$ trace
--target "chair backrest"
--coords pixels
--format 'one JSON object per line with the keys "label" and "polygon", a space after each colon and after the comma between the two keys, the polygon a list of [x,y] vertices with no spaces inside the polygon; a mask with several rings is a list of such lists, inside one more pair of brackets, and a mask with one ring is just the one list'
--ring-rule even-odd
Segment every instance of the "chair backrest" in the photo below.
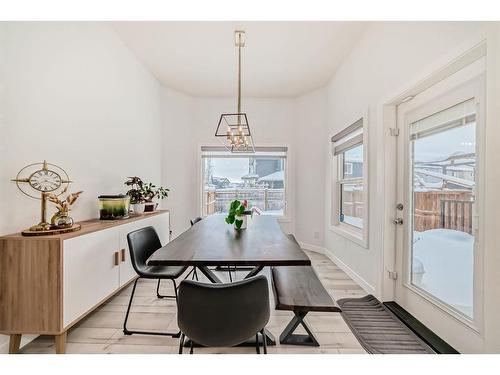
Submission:
{"label": "chair backrest", "polygon": [[141,274],[142,270],[146,267],[146,261],[153,253],[161,247],[161,243],[156,231],[151,225],[150,226],[133,231],[127,235],[127,239],[129,247],[131,262],[133,267],[138,274]]}
{"label": "chair backrest", "polygon": [[183,280],[180,285],[178,293],[178,326],[183,333],[196,343],[207,346],[232,346],[240,344],[250,338],[265,327],[269,320],[270,315],[268,282],[265,276],[259,275],[240,281],[227,284],[207,284],[189,280]]}
{"label": "chair backrest", "polygon": [[202,220],[202,218],[201,217],[197,217],[195,218],[191,220],[190,219],[191,226],[192,226],[198,222]]}

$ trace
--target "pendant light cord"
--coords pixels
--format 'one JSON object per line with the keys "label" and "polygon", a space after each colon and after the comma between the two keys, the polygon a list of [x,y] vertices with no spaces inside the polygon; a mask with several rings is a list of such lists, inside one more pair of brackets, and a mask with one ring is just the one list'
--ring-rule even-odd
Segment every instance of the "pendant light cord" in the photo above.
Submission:
{"label": "pendant light cord", "polygon": [[[239,33],[238,36],[238,109],[237,113],[241,113],[241,33]],[[240,122],[239,116],[238,115],[238,125]]]}

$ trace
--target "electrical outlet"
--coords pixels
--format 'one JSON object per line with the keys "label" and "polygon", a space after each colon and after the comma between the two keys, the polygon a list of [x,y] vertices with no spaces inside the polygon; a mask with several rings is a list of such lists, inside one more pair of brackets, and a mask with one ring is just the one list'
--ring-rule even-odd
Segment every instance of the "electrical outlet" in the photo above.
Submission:
{"label": "electrical outlet", "polygon": [[314,239],[319,239],[319,233],[320,232],[316,231],[314,233]]}

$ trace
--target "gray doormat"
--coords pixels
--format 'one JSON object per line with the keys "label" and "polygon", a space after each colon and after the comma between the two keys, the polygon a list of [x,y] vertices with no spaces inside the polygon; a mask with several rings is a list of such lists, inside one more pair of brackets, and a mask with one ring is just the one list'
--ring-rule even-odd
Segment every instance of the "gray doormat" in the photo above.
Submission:
{"label": "gray doormat", "polygon": [[420,354],[435,353],[432,349],[416,335],[402,322],[379,301],[371,294],[361,298],[347,298],[338,300],[337,302],[342,311],[341,315],[349,326],[360,343],[369,353],[376,354]]}

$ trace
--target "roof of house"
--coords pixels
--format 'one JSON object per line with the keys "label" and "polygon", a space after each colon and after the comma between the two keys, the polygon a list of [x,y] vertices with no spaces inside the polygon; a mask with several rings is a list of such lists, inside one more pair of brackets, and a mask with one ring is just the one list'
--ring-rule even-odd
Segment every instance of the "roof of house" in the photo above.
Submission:
{"label": "roof of house", "polygon": [[259,181],[283,181],[284,179],[284,171],[282,170],[278,171],[277,171],[270,174],[262,177],[257,180]]}

